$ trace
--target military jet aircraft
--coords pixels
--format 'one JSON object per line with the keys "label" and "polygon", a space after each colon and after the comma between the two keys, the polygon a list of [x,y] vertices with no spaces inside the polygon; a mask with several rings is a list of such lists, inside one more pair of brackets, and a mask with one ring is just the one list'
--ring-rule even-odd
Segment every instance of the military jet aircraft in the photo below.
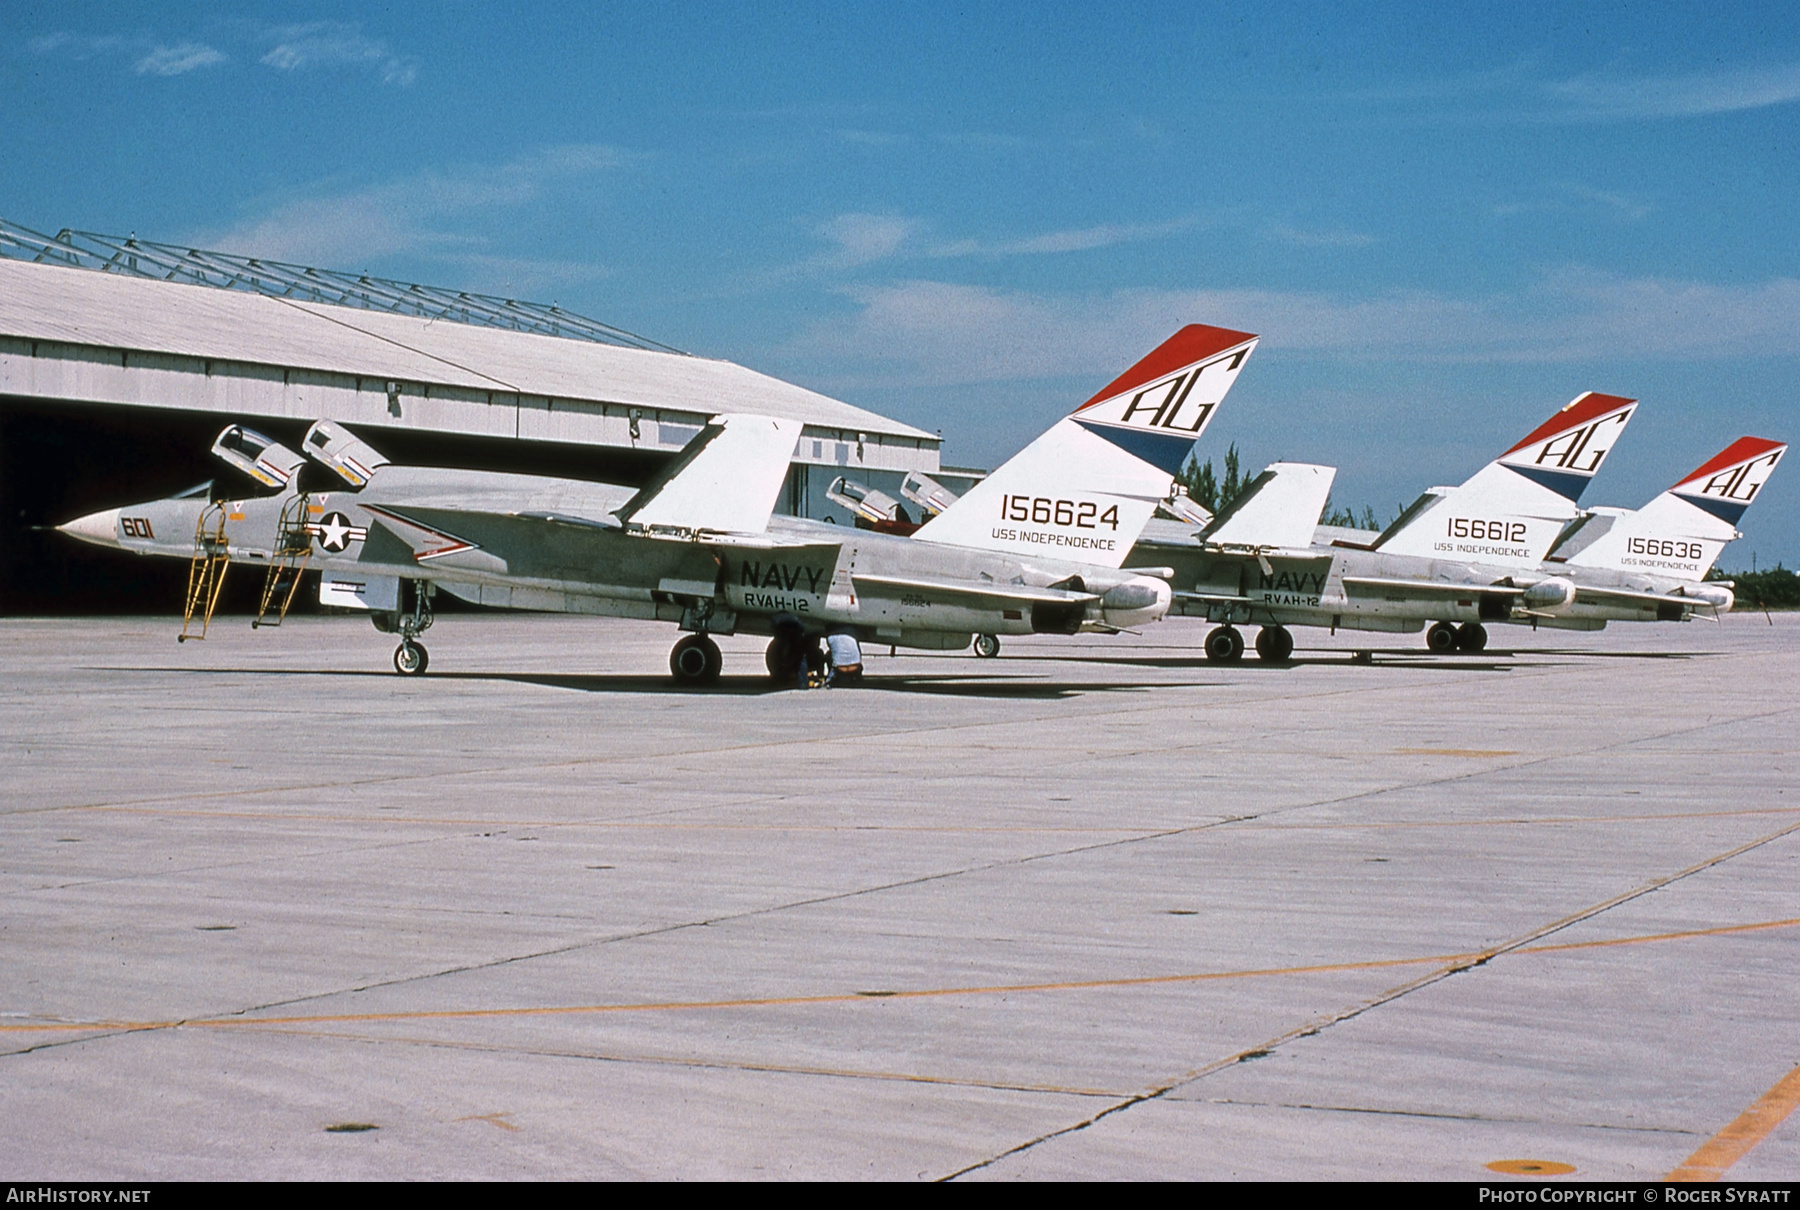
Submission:
{"label": "military jet aircraft", "polygon": [[1311,498],[1290,501],[1288,541],[1267,525],[1238,527],[1236,549],[1206,529],[1182,542],[1149,534],[1135,556],[1176,565],[1174,612],[1196,614],[1223,623],[1205,639],[1208,658],[1233,661],[1243,652],[1235,624],[1258,623],[1256,650],[1264,659],[1285,660],[1293,648],[1288,625],[1409,632],[1427,625],[1426,646],[1434,652],[1483,650],[1491,622],[1594,631],[1613,621],[1681,621],[1731,608],[1730,585],[1702,582],[1725,544],[1737,536],[1734,526],[1787,447],[1761,438],[1742,438],[1637,512],[1613,508],[1575,509],[1575,503],[1629,419],[1634,400],[1585,394],[1461,487],[1428,491],[1383,532],[1371,537],[1322,527],[1310,546],[1291,542],[1295,519],[1311,506]]}
{"label": "military jet aircraft", "polygon": [[278,623],[308,566],[321,570],[321,601],[368,610],[378,629],[401,635],[393,663],[405,675],[424,672],[429,658],[417,636],[430,625],[435,592],[505,608],[594,613],[675,622],[686,634],[671,651],[670,670],[679,683],[716,681],[722,662],[713,634],[772,634],[765,665],[776,679],[791,679],[824,634],[944,651],[968,646],[972,634],[1111,632],[1159,619],[1173,601],[1168,568],[1126,568],[1126,557],[1257,342],[1251,334],[1193,324],[1181,330],[910,536],[856,530],[772,514],[799,432],[796,423],[757,416],[718,415],[642,489],[521,475],[393,466],[341,426],[321,421],[301,442],[305,455],[333,470],[348,490],[300,492],[294,453],[245,428],[227,429],[214,452],[280,492],[270,497],[218,501],[190,495],[103,511],[60,527],[82,541],[193,560],[183,637],[203,637],[223,571],[234,558],[266,568],[261,620]]}
{"label": "military jet aircraft", "polygon": [[1572,598],[1552,611],[1558,620],[1603,625],[1608,621],[1683,621],[1705,612],[1716,615],[1731,608],[1735,599],[1730,583],[1704,581],[1726,544],[1740,536],[1735,527],[1787,450],[1785,443],[1743,436],[1640,509],[1593,508],[1566,528],[1547,557],[1546,568],[1560,568],[1573,587]]}
{"label": "military jet aircraft", "polygon": [[1579,396],[1459,486],[1430,488],[1380,534],[1322,530],[1296,544],[1298,500],[1283,513],[1285,530],[1264,535],[1245,525],[1228,545],[1206,529],[1183,541],[1152,535],[1138,556],[1177,566],[1175,611],[1221,623],[1204,641],[1208,658],[1227,662],[1240,658],[1245,647],[1236,625],[1258,624],[1257,652],[1263,659],[1286,660],[1294,646],[1287,628],[1294,625],[1409,633],[1431,623],[1426,644],[1431,651],[1481,650],[1488,639],[1483,623],[1521,615],[1547,618],[1545,607],[1565,602],[1567,583],[1541,564],[1567,525],[1581,515],[1577,502],[1636,410],[1636,400],[1591,392]]}

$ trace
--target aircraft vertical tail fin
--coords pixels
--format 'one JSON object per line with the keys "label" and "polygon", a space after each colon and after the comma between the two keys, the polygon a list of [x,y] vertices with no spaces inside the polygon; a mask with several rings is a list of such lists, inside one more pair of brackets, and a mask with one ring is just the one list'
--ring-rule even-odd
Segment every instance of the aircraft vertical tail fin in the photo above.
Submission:
{"label": "aircraft vertical tail fin", "polygon": [[1742,437],[1637,511],[1603,509],[1567,534],[1550,558],[1573,566],[1640,572],[1696,581],[1703,579],[1727,543],[1739,536],[1735,526],[1787,450],[1785,444],[1762,438]]}
{"label": "aircraft vertical tail fin", "polygon": [[615,515],[629,529],[685,531],[709,530],[754,533],[766,530],[803,426],[797,421],[754,415],[721,415],[713,417],[692,440]]}
{"label": "aircraft vertical tail fin", "polygon": [[1180,330],[920,528],[914,539],[1009,553],[1057,557],[1118,568],[1162,499],[1168,498],[1175,475],[1210,422],[1259,338],[1249,333],[1192,324]]}
{"label": "aircraft vertical tail fin", "polygon": [[1637,400],[1589,391],[1576,398],[1461,485],[1428,493],[1376,540],[1373,548],[1388,553],[1438,558],[1532,565],[1543,560],[1570,520],[1577,516],[1579,499],[1635,413]]}

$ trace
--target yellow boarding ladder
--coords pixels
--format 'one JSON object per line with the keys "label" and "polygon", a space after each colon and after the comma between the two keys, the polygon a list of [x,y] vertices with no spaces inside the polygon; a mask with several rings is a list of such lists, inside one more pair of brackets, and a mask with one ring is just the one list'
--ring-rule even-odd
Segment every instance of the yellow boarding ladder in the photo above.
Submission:
{"label": "yellow boarding ladder", "polygon": [[[217,603],[230,559],[228,542],[225,535],[226,515],[223,505],[215,502],[203,511],[197,524],[195,538],[195,552],[191,565],[184,612],[184,624],[178,642],[204,638]],[[189,633],[197,611],[202,621],[198,633]]]}
{"label": "yellow boarding ladder", "polygon": [[[280,626],[296,594],[301,578],[312,553],[312,534],[306,525],[308,497],[299,493],[284,505],[279,524],[277,545],[267,569],[257,616],[252,624],[254,628]],[[267,616],[278,601],[278,610],[272,619]]]}

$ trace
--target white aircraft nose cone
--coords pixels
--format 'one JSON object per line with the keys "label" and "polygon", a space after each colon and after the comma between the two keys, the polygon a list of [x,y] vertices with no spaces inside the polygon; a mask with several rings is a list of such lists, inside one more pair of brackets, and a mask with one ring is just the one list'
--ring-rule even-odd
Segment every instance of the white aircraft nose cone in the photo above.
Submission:
{"label": "white aircraft nose cone", "polygon": [[57,527],[58,531],[85,542],[112,547],[121,545],[116,534],[121,510],[116,508],[83,516]]}

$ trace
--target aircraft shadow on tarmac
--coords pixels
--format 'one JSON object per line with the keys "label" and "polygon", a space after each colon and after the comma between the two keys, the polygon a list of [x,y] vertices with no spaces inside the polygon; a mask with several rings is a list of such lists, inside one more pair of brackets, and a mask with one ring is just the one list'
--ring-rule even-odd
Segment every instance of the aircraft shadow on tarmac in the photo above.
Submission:
{"label": "aircraft shadow on tarmac", "polygon": [[1371,663],[1352,660],[1347,654],[1339,658],[1297,658],[1275,663],[1251,659],[1225,666],[1202,657],[1102,656],[1065,657],[1025,656],[1005,657],[1011,660],[1066,660],[1078,657],[1082,663],[1121,665],[1176,671],[1209,669],[1216,672],[1226,670],[1247,674],[1275,674],[1294,671],[1306,667],[1337,667],[1424,668],[1448,671],[1512,671],[1517,665],[1490,660],[1448,660],[1422,653],[1417,659],[1387,657]]}
{"label": "aircraft shadow on tarmac", "polygon": [[[466,672],[442,671],[403,680],[410,684],[458,681],[502,681],[589,693],[678,695],[685,696],[757,696],[800,691],[794,687],[773,684],[767,676],[724,676],[715,685],[699,688],[678,686],[665,674],[566,674],[518,672]],[[1017,700],[1060,700],[1095,693],[1142,692],[1159,686],[1124,682],[1067,682],[963,676],[886,676],[875,674],[837,692],[874,691]],[[403,681],[391,671],[368,669],[284,668],[220,668],[128,667],[96,667],[95,671],[164,673],[177,675],[364,678]]]}
{"label": "aircraft shadow on tarmac", "polygon": [[[1115,656],[1014,654],[1003,657],[1009,661],[1065,662],[1070,661],[1176,670],[1210,669],[1268,673],[1290,671],[1304,667],[1376,667],[1457,671],[1507,671],[1522,667],[1536,667],[1574,662],[1581,659],[1686,660],[1717,654],[1703,651],[1655,652],[1605,652],[1574,648],[1534,648],[1490,649],[1478,655],[1446,656],[1400,648],[1359,649],[1371,653],[1371,659],[1360,659],[1349,650],[1301,655],[1276,663],[1248,659],[1225,666],[1200,656],[1119,655]],[[1522,665],[1514,660],[1532,661]]]}

